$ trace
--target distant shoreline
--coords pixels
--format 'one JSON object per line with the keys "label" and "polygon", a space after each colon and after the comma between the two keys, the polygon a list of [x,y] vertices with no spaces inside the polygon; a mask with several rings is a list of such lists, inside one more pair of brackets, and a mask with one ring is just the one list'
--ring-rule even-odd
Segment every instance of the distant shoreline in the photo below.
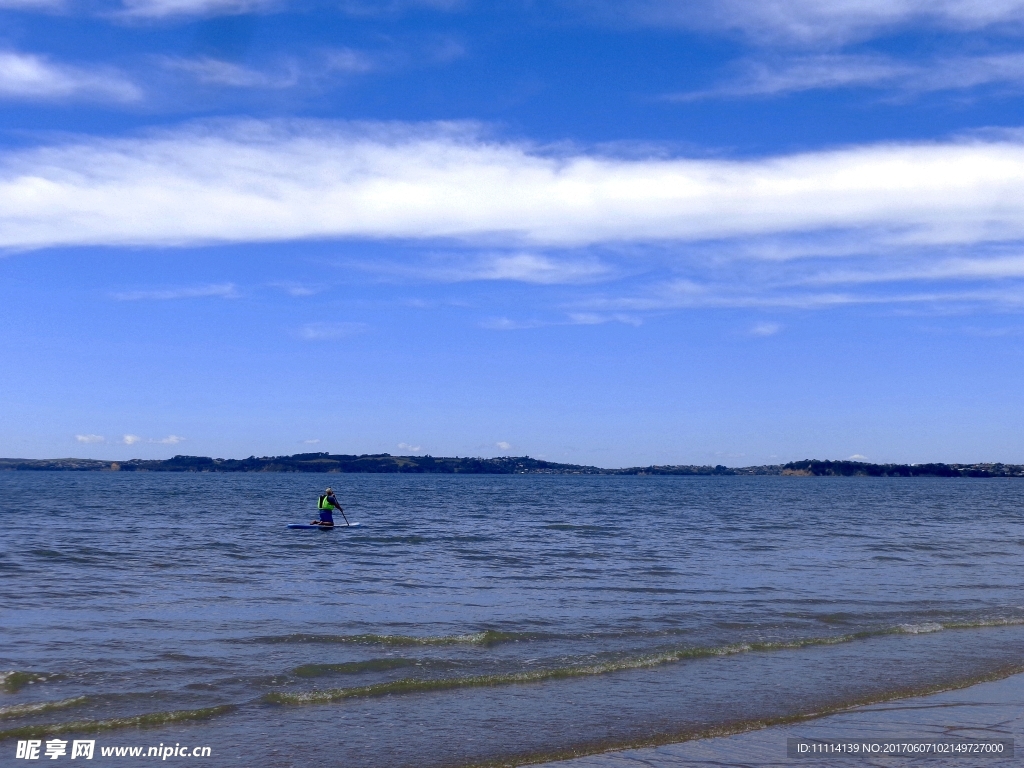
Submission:
{"label": "distant shoreline", "polygon": [[166,460],[134,459],[122,462],[86,459],[0,459],[0,471],[114,471],[137,472],[276,472],[421,474],[545,474],[572,475],[779,476],[958,477],[992,478],[999,477],[1024,477],[1024,465],[996,463],[954,464],[877,464],[855,461],[805,460],[776,465],[767,465],[733,468],[720,465],[656,465],[615,469],[543,461],[526,456],[485,458],[416,456],[393,456],[389,454],[340,455],[324,453],[307,453],[287,456],[226,459],[180,455]]}

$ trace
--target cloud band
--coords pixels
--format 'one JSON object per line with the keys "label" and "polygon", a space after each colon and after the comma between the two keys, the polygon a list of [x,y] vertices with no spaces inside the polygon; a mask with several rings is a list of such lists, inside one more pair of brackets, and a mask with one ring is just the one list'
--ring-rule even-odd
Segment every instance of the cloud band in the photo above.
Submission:
{"label": "cloud band", "polygon": [[584,153],[553,155],[520,144],[488,142],[463,126],[354,126],[316,123],[275,124],[248,122],[184,128],[160,135],[112,141],[89,140],[8,153],[0,162],[0,248],[23,249],[76,245],[188,245],[209,242],[281,241],[308,238],[455,238],[471,241],[578,247],[601,243],[742,238],[830,230],[865,230],[905,243],[933,245],[1007,241],[1024,238],[1024,142],[1017,138],[910,144],[884,144],[748,160],[669,158],[635,160]]}

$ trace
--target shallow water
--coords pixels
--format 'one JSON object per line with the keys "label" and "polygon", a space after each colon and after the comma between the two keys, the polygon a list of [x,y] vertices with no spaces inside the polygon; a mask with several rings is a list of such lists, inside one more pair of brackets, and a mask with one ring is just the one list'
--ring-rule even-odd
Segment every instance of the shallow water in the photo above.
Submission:
{"label": "shallow water", "polygon": [[999,674],[1024,660],[1024,482],[1008,480],[733,477],[453,476],[330,475],[329,479],[358,530],[289,531],[285,524],[310,520],[323,476],[0,472],[0,672],[10,672],[0,689],[0,756],[11,757],[16,739],[95,735],[98,746],[180,744],[212,746],[210,765],[451,766],[678,738],[744,722],[799,715]]}

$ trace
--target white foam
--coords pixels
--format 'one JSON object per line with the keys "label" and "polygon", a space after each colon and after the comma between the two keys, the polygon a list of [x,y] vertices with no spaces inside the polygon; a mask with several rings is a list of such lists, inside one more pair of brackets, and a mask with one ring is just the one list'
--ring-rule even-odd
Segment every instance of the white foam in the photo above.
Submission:
{"label": "white foam", "polygon": [[901,632],[911,634],[917,634],[941,631],[943,627],[941,624],[933,622],[929,622],[921,624],[901,624],[899,628]]}

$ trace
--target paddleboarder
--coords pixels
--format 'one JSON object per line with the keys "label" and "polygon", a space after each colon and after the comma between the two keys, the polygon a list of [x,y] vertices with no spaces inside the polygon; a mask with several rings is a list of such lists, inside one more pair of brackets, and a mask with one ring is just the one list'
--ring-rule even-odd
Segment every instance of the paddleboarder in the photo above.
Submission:
{"label": "paddleboarder", "polygon": [[319,519],[310,522],[313,525],[318,525],[326,527],[334,527],[333,510],[339,511],[348,523],[343,511],[332,489],[329,486],[324,493],[320,494],[318,501],[318,507]]}

